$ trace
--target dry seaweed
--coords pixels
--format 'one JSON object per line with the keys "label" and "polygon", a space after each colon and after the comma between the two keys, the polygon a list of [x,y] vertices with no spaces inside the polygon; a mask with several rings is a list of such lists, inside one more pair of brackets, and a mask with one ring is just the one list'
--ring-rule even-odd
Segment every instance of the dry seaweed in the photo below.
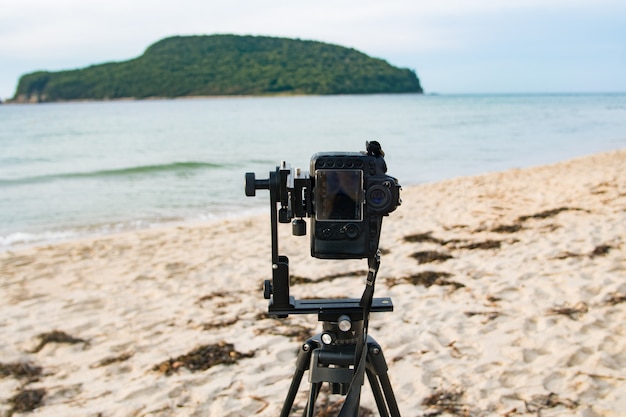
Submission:
{"label": "dry seaweed", "polygon": [[487,322],[495,319],[500,316],[501,313],[497,311],[468,311],[464,312],[464,314],[469,317],[480,315],[485,317]]}
{"label": "dry seaweed", "polygon": [[17,378],[23,378],[31,380],[35,379],[42,374],[42,367],[26,362],[17,362],[13,363],[0,363],[0,377],[6,377],[11,376]]}
{"label": "dry seaweed", "polygon": [[501,246],[501,241],[491,240],[485,240],[487,241],[471,243],[466,245],[460,246],[460,249],[467,249],[472,250],[479,249],[483,250],[494,249],[499,249]]}
{"label": "dry seaweed", "polygon": [[223,298],[228,296],[230,294],[227,292],[222,291],[220,292],[216,292],[203,296],[196,301],[196,304],[200,304],[206,301],[209,301],[214,299],[215,298]]}
{"label": "dry seaweed", "polygon": [[556,394],[552,392],[546,395],[541,394],[533,396],[530,401],[524,401],[526,409],[528,412],[540,414],[541,410],[545,409],[554,408],[558,406],[563,406],[569,409],[573,409],[577,408],[579,404],[575,401],[568,399],[562,399]]}
{"label": "dry seaweed", "polygon": [[412,254],[411,257],[417,260],[419,264],[429,263],[436,262],[443,262],[449,259],[454,258],[450,254],[436,251],[420,251]]}
{"label": "dry seaweed", "polygon": [[597,256],[603,256],[607,255],[612,248],[611,246],[607,245],[600,245],[595,247],[593,251],[589,254],[589,257],[593,258]]}
{"label": "dry seaweed", "polygon": [[581,317],[588,312],[588,305],[584,302],[577,302],[574,306],[570,306],[566,303],[561,306],[548,309],[548,314],[555,315],[564,315],[568,317],[573,320],[577,320]]}
{"label": "dry seaweed", "polygon": [[622,303],[626,302],[626,294],[615,292],[616,293],[609,294],[605,302],[605,304],[613,306]]}
{"label": "dry seaweed", "polygon": [[127,352],[115,357],[109,357],[102,360],[91,366],[93,368],[107,366],[114,363],[123,362],[131,358],[134,354]]}
{"label": "dry seaweed", "polygon": [[578,257],[582,257],[583,255],[567,251],[563,252],[562,252],[555,256],[554,259],[562,260],[565,259]]}
{"label": "dry seaweed", "polygon": [[8,400],[9,404],[12,406],[8,412],[8,416],[11,416],[16,413],[30,412],[41,406],[46,393],[46,389],[41,388],[37,389],[23,389],[13,397]]}
{"label": "dry seaweed", "polygon": [[461,403],[461,400],[464,394],[464,390],[445,390],[441,389],[435,391],[430,395],[423,399],[422,405],[432,409],[423,415],[432,417],[447,413],[454,415],[464,416],[468,414],[467,406]]}
{"label": "dry seaweed", "polygon": [[494,304],[502,300],[502,298],[500,297],[495,296],[491,295],[487,295],[486,298],[488,302]]}
{"label": "dry seaweed", "polygon": [[581,254],[567,251],[559,254],[554,258],[560,260],[569,258],[584,257],[588,257],[592,259],[599,256],[604,256],[608,254],[613,247],[609,245],[603,244],[604,245],[599,245],[594,248],[590,253],[586,254]]}
{"label": "dry seaweed", "polygon": [[579,208],[561,207],[554,209],[547,210],[531,215],[527,215],[518,217],[518,222],[524,222],[530,219],[544,219],[556,216],[562,212],[567,211],[584,211]]}
{"label": "dry seaweed", "polygon": [[456,289],[464,287],[466,286],[461,283],[446,279],[452,276],[452,274],[446,272],[432,271],[423,271],[410,276],[394,279],[388,279],[386,283],[390,287],[403,283],[407,283],[413,285],[421,285],[428,288],[434,285],[443,286],[452,286]]}
{"label": "dry seaweed", "polygon": [[202,330],[209,330],[218,329],[230,326],[235,324],[239,321],[238,317],[235,317],[229,320],[225,320],[217,321],[209,323],[203,323],[202,326]]}
{"label": "dry seaweed", "polygon": [[420,233],[404,236],[403,241],[411,243],[434,243],[444,245],[446,241],[439,239],[432,236],[432,232],[426,232],[424,233]]}
{"label": "dry seaweed", "polygon": [[184,355],[175,358],[171,358],[153,367],[153,371],[158,371],[168,376],[176,372],[181,368],[184,367],[193,372],[205,370],[220,364],[235,364],[239,359],[253,357],[255,353],[242,353],[235,350],[233,343],[220,342],[215,344],[201,346]]}
{"label": "dry seaweed", "polygon": [[88,341],[78,338],[69,335],[62,331],[56,330],[49,332],[40,334],[36,337],[40,339],[40,343],[30,353],[36,353],[40,351],[49,343],[53,343],[76,344],[81,343],[88,344]]}
{"label": "dry seaweed", "polygon": [[515,224],[507,225],[500,225],[495,227],[491,229],[491,232],[498,233],[515,233],[523,229],[523,226],[519,223],[513,223]]}

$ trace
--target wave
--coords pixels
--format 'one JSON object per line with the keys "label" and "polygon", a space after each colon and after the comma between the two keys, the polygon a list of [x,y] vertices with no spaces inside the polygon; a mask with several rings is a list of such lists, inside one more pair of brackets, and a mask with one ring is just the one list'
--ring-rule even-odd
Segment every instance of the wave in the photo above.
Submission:
{"label": "wave", "polygon": [[228,207],[220,209],[213,207],[204,210],[194,211],[187,213],[172,213],[159,216],[146,216],[139,218],[132,218],[112,220],[108,222],[95,221],[91,223],[76,224],[57,227],[53,227],[47,230],[19,231],[0,231],[0,253],[8,250],[17,249],[38,245],[51,244],[85,238],[98,238],[122,232],[153,229],[175,225],[202,223],[210,221],[241,218],[258,215],[265,212],[265,206],[253,204],[248,206]]}
{"label": "wave", "polygon": [[35,176],[12,179],[0,179],[0,186],[21,185],[26,184],[43,183],[58,180],[66,179],[126,177],[149,174],[173,173],[178,174],[201,170],[223,168],[228,165],[222,164],[206,162],[188,161],[190,162],[176,162],[165,164],[159,164],[129,167],[124,168],[79,172],[62,173],[47,175]]}

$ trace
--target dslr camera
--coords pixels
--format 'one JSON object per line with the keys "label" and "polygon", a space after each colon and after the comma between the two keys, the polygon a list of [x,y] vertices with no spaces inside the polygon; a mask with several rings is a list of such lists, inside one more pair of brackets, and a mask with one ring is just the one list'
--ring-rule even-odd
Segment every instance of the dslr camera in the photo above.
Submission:
{"label": "dslr camera", "polygon": [[283,162],[267,180],[256,180],[254,173],[246,173],[245,191],[247,196],[255,196],[255,189],[269,189],[272,204],[281,204],[278,213],[278,221],[282,223],[292,222],[294,235],[306,235],[306,227],[303,217],[311,217],[311,256],[323,259],[354,259],[369,258],[377,254],[383,217],[394,211],[400,203],[400,186],[397,179],[386,174],[387,169],[380,143],[374,141],[366,143],[367,152],[323,152],[313,155],[310,162],[310,172],[295,170]]}

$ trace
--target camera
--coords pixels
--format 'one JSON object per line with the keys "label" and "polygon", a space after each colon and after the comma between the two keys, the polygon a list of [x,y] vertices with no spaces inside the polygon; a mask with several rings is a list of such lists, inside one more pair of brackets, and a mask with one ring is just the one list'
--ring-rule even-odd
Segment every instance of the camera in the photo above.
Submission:
{"label": "camera", "polygon": [[394,211],[400,203],[400,186],[397,179],[386,174],[387,170],[383,152],[378,141],[366,142],[367,152],[320,152],[311,157],[309,173],[294,169],[284,162],[270,176],[269,180],[256,180],[254,173],[246,173],[245,195],[254,196],[256,189],[269,189],[272,204],[280,204],[278,222],[287,223],[293,220],[293,234],[298,235],[306,235],[306,224],[302,218],[311,217],[311,256],[323,259],[354,259],[369,258],[377,254],[383,217]]}
{"label": "camera", "polygon": [[310,174],[312,207],[311,218],[311,256],[328,259],[365,258],[375,254],[378,248],[383,216],[395,210],[400,203],[398,180],[386,174],[386,165],[382,156],[359,153],[330,152],[313,154],[310,166]]}

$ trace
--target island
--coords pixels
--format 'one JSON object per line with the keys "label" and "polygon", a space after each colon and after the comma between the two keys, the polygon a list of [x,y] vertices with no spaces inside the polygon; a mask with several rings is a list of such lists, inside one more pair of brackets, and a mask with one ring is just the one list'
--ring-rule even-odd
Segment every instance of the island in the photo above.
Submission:
{"label": "island", "polygon": [[371,57],[354,49],[316,41],[262,36],[220,34],[214,35],[168,37],[153,44],[139,57],[121,62],[109,62],[78,69],[52,72],[38,71],[21,76],[12,102],[53,102],[58,101],[163,98],[207,96],[370,94],[383,93],[424,93],[414,70],[394,67],[384,60]]}

